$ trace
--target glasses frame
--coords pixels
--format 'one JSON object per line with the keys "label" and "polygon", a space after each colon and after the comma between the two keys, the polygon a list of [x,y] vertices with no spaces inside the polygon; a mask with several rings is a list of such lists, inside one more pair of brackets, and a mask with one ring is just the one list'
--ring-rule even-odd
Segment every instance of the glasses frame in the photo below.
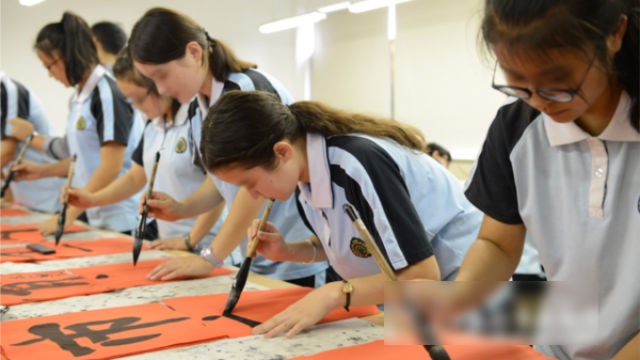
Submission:
{"label": "glasses frame", "polygon": [[[531,98],[533,93],[534,92],[543,99],[554,102],[567,103],[574,100],[575,95],[582,97],[579,92],[587,76],[590,71],[595,59],[595,55],[590,62],[588,67],[579,84],[576,88],[563,89],[546,87],[536,88],[527,88],[508,85],[495,85],[495,75],[498,63],[497,59],[494,67],[492,79],[492,88],[503,93],[504,94],[525,100]],[[548,94],[549,92],[568,94],[568,99],[561,99],[556,96]]]}
{"label": "glasses frame", "polygon": [[50,72],[51,72],[51,68],[55,65],[61,60],[64,58],[61,56],[59,56],[59,57],[55,59],[50,63],[49,64],[45,64],[46,69]]}

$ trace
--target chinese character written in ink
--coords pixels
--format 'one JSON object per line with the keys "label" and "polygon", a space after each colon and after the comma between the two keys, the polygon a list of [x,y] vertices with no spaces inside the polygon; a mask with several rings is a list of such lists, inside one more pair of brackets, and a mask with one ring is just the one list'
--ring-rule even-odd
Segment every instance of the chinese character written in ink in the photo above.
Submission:
{"label": "chinese character written in ink", "polygon": [[[142,319],[139,317],[123,317],[113,319],[80,323],[65,326],[64,329],[72,333],[65,334],[60,328],[59,323],[47,323],[31,326],[28,331],[33,334],[40,337],[13,344],[13,346],[24,346],[47,340],[54,342],[62,349],[70,352],[76,357],[93,353],[95,349],[78,344],[75,339],[83,337],[89,339],[92,343],[96,344],[100,343],[101,346],[118,346],[131,344],[141,342],[155,338],[163,334],[157,333],[152,334],[119,339],[110,339],[110,335],[137,329],[156,327],[165,324],[183,321],[191,318],[185,317],[167,319],[153,322],[134,324]],[[111,324],[106,328],[104,327],[108,324]]]}
{"label": "chinese character written in ink", "polygon": [[30,295],[33,291],[41,289],[68,287],[82,285],[89,285],[86,279],[80,276],[74,276],[65,279],[45,280],[39,280],[18,282],[3,284],[0,289],[1,294],[8,294],[18,296],[25,296]]}

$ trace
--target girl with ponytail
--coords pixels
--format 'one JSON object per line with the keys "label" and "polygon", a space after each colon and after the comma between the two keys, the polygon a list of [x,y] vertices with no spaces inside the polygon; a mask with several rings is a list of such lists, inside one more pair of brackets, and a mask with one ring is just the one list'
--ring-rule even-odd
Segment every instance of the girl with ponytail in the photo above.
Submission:
{"label": "girl with ponytail", "polygon": [[[256,69],[256,65],[239,59],[224,43],[211,37],[202,26],[184,14],[165,8],[154,8],[149,10],[134,25],[128,45],[130,57],[138,71],[154,81],[160,94],[172,97],[185,104],[197,97],[196,111],[191,120],[193,142],[199,147],[203,117],[220,96],[230,90],[262,90],[277,94],[281,102],[288,103],[293,101],[287,90],[273,77]],[[191,196],[179,202],[163,192],[154,192],[149,203],[151,215],[164,220],[174,220],[192,217],[209,210],[216,204],[212,199],[218,190],[226,203],[229,213],[225,223],[210,247],[205,248],[201,258],[176,258],[160,265],[149,274],[149,278],[165,280],[180,276],[202,274],[211,271],[211,267],[220,265],[244,239],[244,231],[259,214],[266,199],[252,197],[245,189],[223,182],[212,176]],[[252,264],[252,271],[302,285],[315,286],[323,283],[326,263],[304,264],[273,262],[259,256]],[[271,212],[271,221],[279,224],[294,237],[305,237],[311,234],[298,217],[294,198],[275,203]],[[239,264],[244,255],[236,253],[232,262]],[[246,247],[241,245],[240,252],[244,252]]]}
{"label": "girl with ponytail", "polygon": [[[27,179],[55,176],[66,177],[71,154],[78,154],[72,186],[84,188],[87,192],[96,192],[127,172],[132,165],[131,156],[140,139],[143,127],[143,122],[122,94],[103,66],[99,65],[97,54],[88,25],[81,17],[66,11],[60,22],[51,23],[43,27],[37,35],[35,46],[36,53],[50,75],[67,87],[75,87],[76,91],[72,99],[65,138],[47,138],[36,135],[31,145],[62,160],[52,164],[21,163],[19,177]],[[120,232],[128,232],[135,228],[137,198],[135,194],[126,200],[112,205],[96,207],[86,211],[88,222],[94,226]],[[40,226],[42,233],[49,234],[56,230],[57,215]],[[68,208],[66,219],[68,226],[84,211],[74,206]]]}
{"label": "girl with ponytail", "polygon": [[[424,152],[426,143],[421,133],[413,128],[394,121],[341,111],[321,103],[308,101],[284,105],[274,94],[258,91],[245,92],[233,91],[222,96],[211,109],[203,125],[201,148],[204,165],[220,179],[244,187],[255,196],[287,200],[295,192],[300,214],[315,233],[308,238],[284,239],[274,224],[268,224],[259,234],[258,252],[268,258],[281,261],[302,262],[327,260],[348,284],[341,281],[329,282],[254,330],[269,337],[285,332],[291,336],[320,320],[332,309],[350,305],[379,304],[383,302],[383,284],[385,279],[350,219],[342,210],[347,203],[355,208],[391,266],[402,280],[415,279],[450,280],[456,275],[464,254],[477,235],[482,214],[465,199],[460,183],[441,165]],[[250,235],[256,234],[257,220],[248,231]]]}

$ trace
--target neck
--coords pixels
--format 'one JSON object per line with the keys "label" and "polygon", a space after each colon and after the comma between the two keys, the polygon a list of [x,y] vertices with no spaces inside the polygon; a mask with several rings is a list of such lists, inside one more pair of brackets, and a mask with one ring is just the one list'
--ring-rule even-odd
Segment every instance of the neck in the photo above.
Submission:
{"label": "neck", "polygon": [[576,124],[591,135],[596,136],[600,134],[604,131],[611,121],[618,104],[623,89],[617,84],[607,88],[586,112],[576,120]]}
{"label": "neck", "polygon": [[209,99],[211,99],[211,89],[212,83],[214,80],[213,74],[209,71],[207,71],[205,77],[205,78],[199,91],[199,93],[205,96]]}
{"label": "neck", "polygon": [[309,183],[310,179],[308,161],[307,154],[306,137],[307,136],[303,135],[294,142],[294,145],[300,166],[299,182]]}

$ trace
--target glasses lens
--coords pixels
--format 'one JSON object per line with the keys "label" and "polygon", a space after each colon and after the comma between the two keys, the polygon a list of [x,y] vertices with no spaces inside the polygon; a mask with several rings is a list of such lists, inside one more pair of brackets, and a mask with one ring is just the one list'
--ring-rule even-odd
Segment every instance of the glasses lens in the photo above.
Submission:
{"label": "glasses lens", "polygon": [[526,99],[530,97],[530,94],[528,90],[520,88],[508,86],[495,86],[494,88],[499,91],[509,96],[517,97],[518,98],[522,99]]}
{"label": "glasses lens", "polygon": [[541,89],[537,91],[539,96],[548,100],[559,102],[568,102],[572,101],[573,97],[573,93],[563,90],[545,89]]}

